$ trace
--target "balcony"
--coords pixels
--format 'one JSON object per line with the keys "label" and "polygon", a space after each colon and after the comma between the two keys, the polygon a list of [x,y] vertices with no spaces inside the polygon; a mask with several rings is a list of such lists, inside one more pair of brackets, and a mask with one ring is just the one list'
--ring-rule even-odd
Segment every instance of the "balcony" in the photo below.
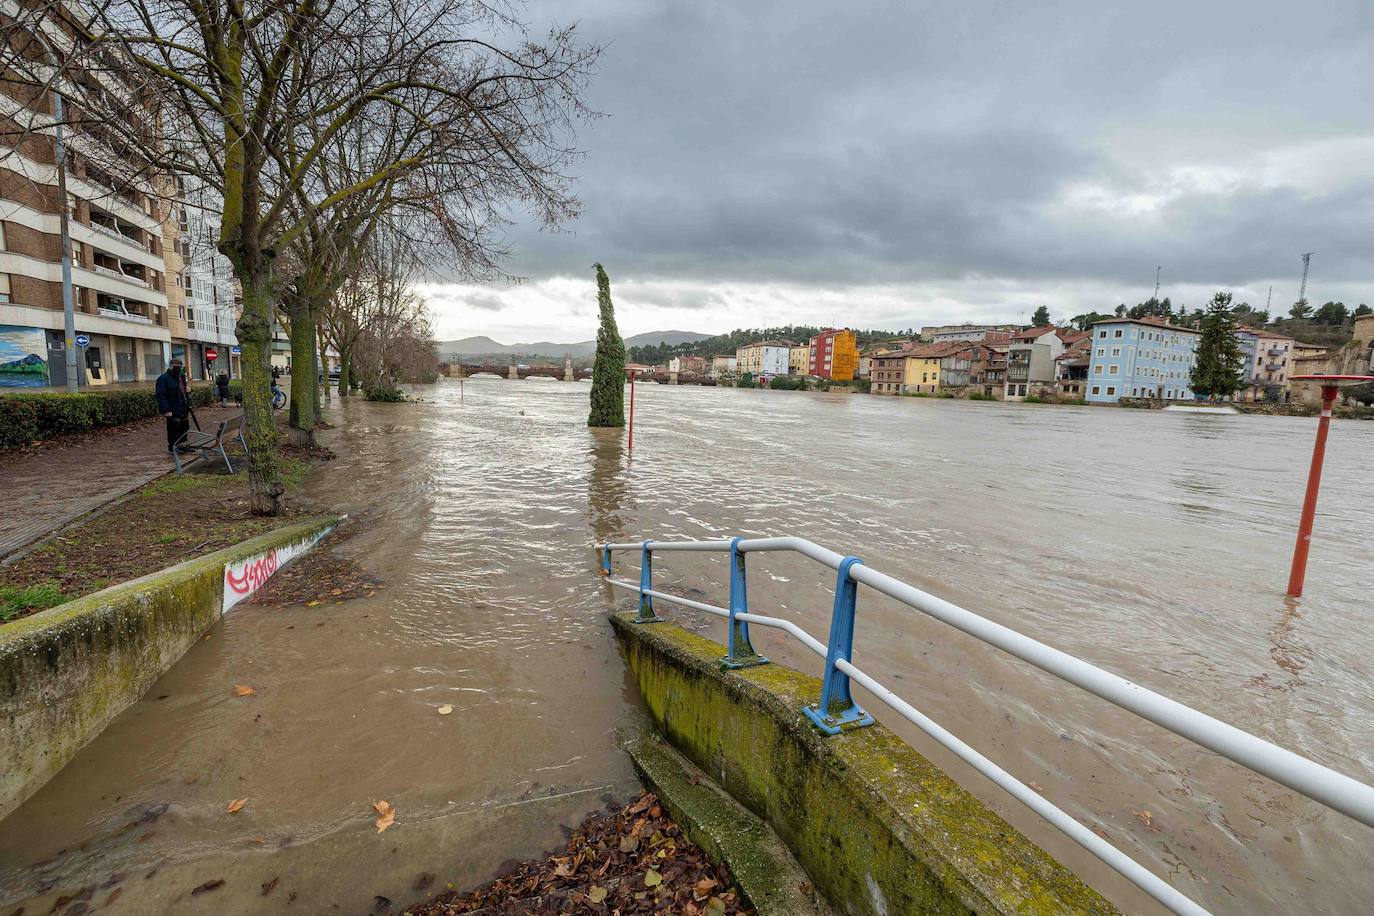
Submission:
{"label": "balcony", "polygon": [[127,309],[111,307],[102,305],[98,309],[98,314],[102,317],[110,318],[144,324],[153,325],[157,323],[151,319],[128,311]]}
{"label": "balcony", "polygon": [[1279,371],[1284,368],[1283,364],[1275,362],[1271,362],[1266,364],[1265,368],[1270,371]]}
{"label": "balcony", "polygon": [[1286,354],[1287,351],[1279,348],[1272,348],[1267,351],[1267,354],[1271,357],[1280,357]]}
{"label": "balcony", "polygon": [[133,283],[145,288],[151,288],[151,284],[147,281],[139,277],[108,267],[97,264],[92,266],[95,272]]}

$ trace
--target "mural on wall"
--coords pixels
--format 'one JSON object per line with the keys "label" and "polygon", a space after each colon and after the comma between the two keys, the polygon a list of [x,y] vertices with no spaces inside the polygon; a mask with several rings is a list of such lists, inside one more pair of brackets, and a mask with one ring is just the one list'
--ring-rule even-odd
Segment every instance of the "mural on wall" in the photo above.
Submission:
{"label": "mural on wall", "polygon": [[48,385],[48,368],[46,358],[46,339],[42,329],[5,325],[0,325],[0,387],[36,387]]}

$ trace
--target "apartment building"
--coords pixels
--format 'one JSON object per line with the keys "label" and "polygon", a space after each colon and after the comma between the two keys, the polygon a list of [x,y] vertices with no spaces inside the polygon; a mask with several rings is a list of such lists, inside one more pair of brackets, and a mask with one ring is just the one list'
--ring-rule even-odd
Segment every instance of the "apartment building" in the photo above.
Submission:
{"label": "apartment building", "polygon": [[[127,124],[95,123],[65,129],[67,200],[58,195],[53,94],[17,80],[0,82],[0,118],[8,124],[0,143],[0,387],[64,385],[67,359],[77,360],[79,384],[95,385],[152,379],[163,370],[171,354],[172,328],[169,314],[166,225],[171,213],[159,190],[160,179],[123,181],[116,176],[111,131],[141,130],[140,118],[130,116]],[[60,207],[68,211],[76,340],[87,344],[68,354],[64,331]],[[65,10],[66,19],[53,18],[43,40],[54,48],[70,47],[76,36],[79,11]],[[116,94],[122,86],[105,86],[102,74],[101,87]],[[41,54],[36,38],[31,50]]]}
{"label": "apartment building", "polygon": [[737,357],[733,355],[717,355],[712,357],[709,375],[712,378],[718,378],[724,375],[731,375],[735,374],[737,366]]}
{"label": "apartment building", "polygon": [[810,348],[808,344],[791,346],[789,350],[788,375],[806,376],[809,366]]}
{"label": "apartment building", "polygon": [[808,348],[808,374],[815,377],[841,381],[850,381],[856,377],[859,356],[854,332],[846,329],[827,329],[810,340]]}
{"label": "apartment building", "polygon": [[1294,373],[1291,365],[1297,342],[1290,336],[1262,329],[1240,328],[1237,332],[1237,340],[1245,356],[1244,376],[1246,384],[1237,395],[1238,399],[1248,401],[1264,401],[1270,391],[1278,391],[1282,398],[1289,387],[1288,379]]}
{"label": "apartment building", "polygon": [[1172,325],[1161,319],[1113,318],[1092,324],[1092,353],[1085,400],[1090,403],[1117,403],[1122,397],[1157,398],[1169,400],[1192,399],[1191,380],[1200,333],[1195,330]]}
{"label": "apartment building", "polygon": [[219,225],[213,214],[213,199],[202,189],[181,181],[174,209],[175,221],[179,238],[168,264],[175,292],[169,293],[169,302],[183,304],[185,321],[184,354],[177,350],[182,344],[174,333],[173,355],[182,356],[193,378],[210,380],[223,370],[232,378],[241,378],[237,340],[235,334],[237,316],[241,307],[241,298],[229,259],[217,251]]}
{"label": "apartment building", "polygon": [[776,376],[788,374],[791,344],[786,341],[766,340],[753,343],[737,348],[735,356],[737,371],[741,374]]}

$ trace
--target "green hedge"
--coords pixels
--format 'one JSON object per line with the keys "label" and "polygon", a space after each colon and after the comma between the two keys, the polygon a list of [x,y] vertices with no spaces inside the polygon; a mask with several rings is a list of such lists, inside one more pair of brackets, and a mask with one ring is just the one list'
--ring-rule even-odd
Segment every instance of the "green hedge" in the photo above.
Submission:
{"label": "green hedge", "polygon": [[[0,448],[15,448],[58,435],[123,424],[157,416],[159,412],[153,388],[128,390],[92,391],[73,394],[48,392],[40,393],[16,393],[0,395]],[[193,407],[206,407],[217,402],[213,385],[192,387],[191,398]],[[236,382],[231,384],[231,393],[239,386]]]}

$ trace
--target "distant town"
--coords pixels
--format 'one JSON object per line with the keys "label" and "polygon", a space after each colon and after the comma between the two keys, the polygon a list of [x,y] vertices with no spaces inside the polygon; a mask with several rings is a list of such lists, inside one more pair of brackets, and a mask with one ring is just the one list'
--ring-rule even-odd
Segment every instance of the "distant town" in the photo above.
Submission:
{"label": "distant town", "polygon": [[[1374,310],[1330,302],[1314,310],[1299,302],[1287,318],[1274,321],[1244,305],[1233,307],[1219,294],[1211,309],[1175,314],[1168,300],[1151,300],[1113,315],[1084,314],[1061,326],[1050,321],[1046,307],[1037,311],[1035,324],[951,324],[894,332],[799,326],[735,331],[714,337],[667,331],[656,344],[653,334],[639,335],[628,348],[627,370],[642,378],[673,384],[705,384],[782,389],[846,389],[875,395],[1138,406],[1160,406],[1204,400],[1261,405],[1314,407],[1320,403],[1320,387],[1313,382],[1293,381],[1293,376],[1369,373],[1374,355]],[[483,361],[520,359],[517,346],[501,356],[449,355],[454,367],[480,368]],[[1222,383],[1196,381],[1201,361],[1211,358]],[[1347,391],[1348,403],[1374,403],[1374,392],[1358,388]],[[511,364],[522,376],[541,360],[527,353],[528,363]],[[566,374],[586,377],[589,369],[572,370],[575,355],[569,347]],[[534,345],[547,359],[559,345]],[[562,377],[562,371],[552,368],[542,373]]]}

